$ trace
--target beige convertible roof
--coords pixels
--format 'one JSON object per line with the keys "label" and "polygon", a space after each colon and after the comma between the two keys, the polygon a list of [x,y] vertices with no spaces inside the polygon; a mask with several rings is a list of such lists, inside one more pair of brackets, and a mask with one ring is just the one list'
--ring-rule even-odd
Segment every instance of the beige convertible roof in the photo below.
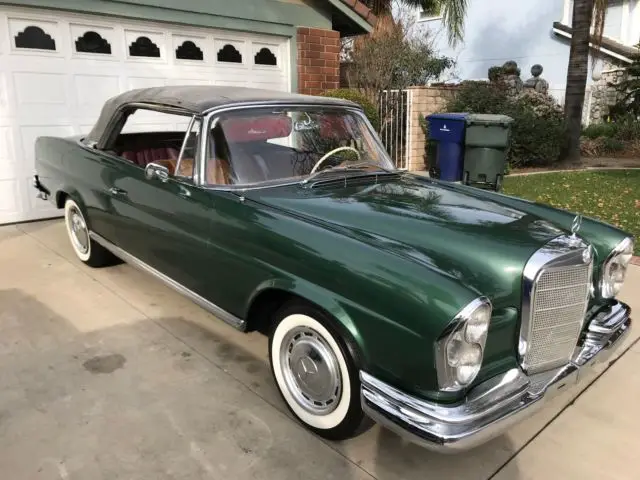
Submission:
{"label": "beige convertible roof", "polygon": [[355,103],[350,101],[328,97],[323,97],[284,92],[243,87],[178,85],[172,86],[154,87],[130,90],[115,96],[107,100],[95,125],[86,138],[86,142],[97,142],[115,113],[123,106],[134,103],[143,103],[182,109],[192,114],[203,114],[213,109],[220,107],[243,104],[261,104],[268,105],[272,104],[295,103],[360,107]]}

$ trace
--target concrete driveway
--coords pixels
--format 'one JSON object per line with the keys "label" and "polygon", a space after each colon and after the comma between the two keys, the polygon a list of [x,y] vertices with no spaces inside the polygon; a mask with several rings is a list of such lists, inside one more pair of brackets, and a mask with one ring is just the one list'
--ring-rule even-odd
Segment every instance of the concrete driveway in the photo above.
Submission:
{"label": "concrete driveway", "polygon": [[[360,437],[341,443],[328,443],[308,432],[290,417],[272,382],[267,359],[267,341],[262,335],[238,333],[144,273],[125,265],[96,270],[83,266],[73,255],[60,220],[0,227],[0,465],[3,478],[12,479],[263,479],[490,479],[625,479],[638,478],[637,454],[640,450],[640,373],[636,366],[640,361],[640,329],[636,326],[618,358],[595,372],[588,384],[565,392],[544,409],[502,437],[471,452],[454,457],[433,454],[407,443],[388,431],[375,426]],[[632,267],[622,298],[640,312],[640,267]]]}

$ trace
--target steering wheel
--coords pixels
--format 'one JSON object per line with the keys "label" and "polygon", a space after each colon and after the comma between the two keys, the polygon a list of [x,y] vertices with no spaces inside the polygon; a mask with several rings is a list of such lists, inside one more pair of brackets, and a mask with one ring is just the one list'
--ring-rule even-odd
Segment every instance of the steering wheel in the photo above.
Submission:
{"label": "steering wheel", "polygon": [[327,158],[340,151],[346,150],[350,150],[354,151],[357,155],[360,161],[360,154],[357,149],[349,146],[343,146],[334,149],[325,154],[322,158],[319,159],[312,169],[310,173],[311,174],[315,173],[319,167]]}

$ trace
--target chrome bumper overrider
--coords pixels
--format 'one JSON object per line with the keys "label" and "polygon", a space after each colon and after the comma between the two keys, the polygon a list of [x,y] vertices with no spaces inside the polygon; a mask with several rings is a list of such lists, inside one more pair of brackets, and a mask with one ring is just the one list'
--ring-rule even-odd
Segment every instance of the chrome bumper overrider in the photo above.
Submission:
{"label": "chrome bumper overrider", "polygon": [[521,369],[516,368],[486,381],[471,390],[462,404],[445,405],[423,400],[404,393],[364,372],[360,372],[362,386],[361,399],[364,411],[374,420],[413,442],[432,450],[454,453],[475,447],[501,434],[511,426],[529,416],[549,398],[565,387],[578,383],[593,365],[607,360],[631,328],[630,309],[626,304],[617,303],[606,312],[598,315],[589,324],[587,334],[570,363],[561,368],[529,377]]}

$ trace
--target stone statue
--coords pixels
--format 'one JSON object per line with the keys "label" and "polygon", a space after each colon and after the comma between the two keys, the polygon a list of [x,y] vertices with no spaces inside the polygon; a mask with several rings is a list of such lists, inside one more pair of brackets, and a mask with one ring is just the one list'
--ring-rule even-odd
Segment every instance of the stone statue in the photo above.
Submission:
{"label": "stone statue", "polygon": [[533,77],[527,80],[524,84],[524,88],[529,88],[535,91],[546,95],[548,93],[549,85],[545,79],[539,78],[543,71],[543,67],[538,64],[534,64],[531,69],[531,73]]}
{"label": "stone statue", "polygon": [[520,69],[515,61],[507,61],[500,67],[496,66],[489,69],[488,73],[489,81],[495,83],[501,83],[506,89],[509,96],[516,96],[522,92],[523,88],[523,83],[520,77]]}

